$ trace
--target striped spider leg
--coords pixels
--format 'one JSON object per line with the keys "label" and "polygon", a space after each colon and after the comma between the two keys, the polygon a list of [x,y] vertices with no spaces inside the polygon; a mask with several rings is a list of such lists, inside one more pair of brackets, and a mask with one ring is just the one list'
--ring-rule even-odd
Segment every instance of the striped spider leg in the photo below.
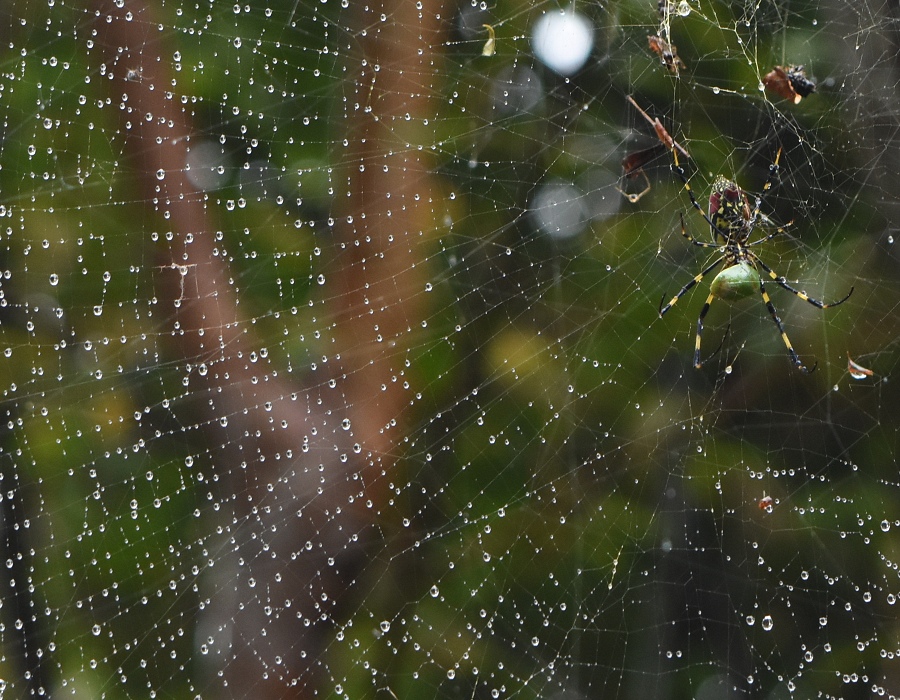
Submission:
{"label": "striped spider leg", "polygon": [[[698,317],[694,353],[694,368],[702,367],[700,351],[704,320],[715,298],[731,302],[746,298],[758,292],[776,326],[793,364],[805,374],[815,370],[817,363],[810,368],[802,362],[793,347],[775,307],[765,288],[760,269],[777,285],[819,309],[834,307],[846,301],[853,292],[852,286],[846,297],[828,304],[813,298],[788,284],[785,277],[779,275],[750,249],[784,233],[791,223],[781,227],[754,241],[749,240],[761,215],[762,197],[757,197],[751,210],[749,196],[733,181],[719,175],[714,183],[709,199],[708,214],[698,203],[683,168],[679,162],[677,150],[672,148],[673,170],[682,182],[692,205],[710,228],[713,241],[696,240],[687,230],[681,214],[681,234],[694,246],[713,249],[721,255],[692,279],[665,305],[660,304],[659,315],[663,316],[692,288],[718,267],[723,266],[711,282],[709,294]],[[779,163],[782,152],[779,148],[762,191],[763,196],[770,190],[779,170]]]}

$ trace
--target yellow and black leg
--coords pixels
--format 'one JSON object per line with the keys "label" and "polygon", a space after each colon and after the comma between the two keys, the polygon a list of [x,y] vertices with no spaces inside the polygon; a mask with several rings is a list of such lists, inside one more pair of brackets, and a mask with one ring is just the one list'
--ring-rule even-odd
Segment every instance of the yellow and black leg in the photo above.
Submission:
{"label": "yellow and black leg", "polygon": [[681,229],[681,235],[694,245],[703,248],[721,248],[722,246],[718,243],[702,241],[699,241],[692,237],[687,231],[684,220],[683,213],[680,213]]}
{"label": "yellow and black leg", "polygon": [[810,369],[803,364],[793,347],[787,335],[784,327],[771,300],[766,291],[761,279],[760,281],[760,292],[763,300],[777,328],[790,356],[791,360],[798,369],[808,374],[816,369],[817,363]]}
{"label": "yellow and black leg", "polygon": [[715,298],[714,294],[710,293],[702,309],[698,318],[695,341],[694,366],[697,369],[701,368],[702,364],[700,357],[701,347],[701,342],[704,320],[710,308],[711,304]]}
{"label": "yellow and black leg", "polygon": [[678,159],[677,151],[673,146],[672,152],[674,163],[673,170],[682,182],[685,190],[688,194],[693,208],[697,210],[710,227],[713,232],[718,232],[719,230],[715,224],[697,201],[690,185],[686,174]]}
{"label": "yellow and black leg", "polygon": [[[779,147],[775,158],[773,162],[769,167],[769,174],[766,181],[763,186],[762,197],[770,190],[776,178],[780,168],[779,163],[782,152],[782,148]],[[761,202],[761,197],[756,197],[754,209],[751,215],[750,222],[751,227],[755,224],[760,212]],[[778,231],[774,236],[782,231]]]}
{"label": "yellow and black leg", "polygon": [[747,254],[752,255],[753,261],[763,269],[776,284],[817,308],[824,309],[839,305],[847,301],[854,291],[854,287],[852,287],[846,296],[839,300],[831,303],[826,303],[810,297],[804,292],[796,289],[789,285],[783,276],[780,276],[754,254]]}
{"label": "yellow and black leg", "polygon": [[659,315],[661,317],[676,304],[679,299],[683,296],[698,283],[709,273],[725,260],[724,256],[716,260],[686,284],[682,288],[668,303],[663,306],[662,301],[666,298],[663,296],[660,302]]}

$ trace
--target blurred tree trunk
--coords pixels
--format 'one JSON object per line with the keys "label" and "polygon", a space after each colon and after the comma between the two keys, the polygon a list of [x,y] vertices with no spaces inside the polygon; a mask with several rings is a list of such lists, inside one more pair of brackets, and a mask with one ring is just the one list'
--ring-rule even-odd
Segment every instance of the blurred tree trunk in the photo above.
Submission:
{"label": "blurred tree trunk", "polygon": [[[225,257],[215,253],[216,214],[187,178],[184,168],[194,129],[190,109],[179,100],[177,77],[169,65],[173,48],[162,44],[179,39],[161,32],[155,5],[143,1],[100,2],[97,46],[135,179],[148,210],[148,229],[159,231],[156,284],[161,321],[172,341],[170,348],[191,378],[192,421],[201,427],[220,486],[213,499],[232,508],[218,552],[204,541],[214,563],[205,578],[211,604],[194,635],[209,646],[209,683],[217,670],[224,670],[229,695],[240,697],[311,697],[321,682],[322,658],[334,622],[352,605],[354,575],[365,563],[366,531],[374,532],[403,433],[403,412],[410,402],[404,383],[406,353],[423,318],[423,231],[430,228],[432,194],[428,163],[416,144],[429,142],[427,132],[415,132],[429,115],[442,12],[437,1],[420,11],[408,0],[389,0],[356,11],[360,27],[369,26],[359,55],[350,57],[348,91],[372,111],[346,109],[346,134],[333,134],[334,143],[350,138],[351,148],[334,154],[347,169],[345,194],[336,204],[342,255],[333,261],[328,290],[333,318],[335,350],[329,361],[339,390],[328,390],[320,380],[306,389],[265,358],[247,359],[261,346],[239,304]],[[208,369],[204,378],[186,368],[203,362]],[[384,12],[389,22],[375,21]]]}
{"label": "blurred tree trunk", "polygon": [[[428,162],[434,135],[427,124],[434,123],[432,97],[436,91],[436,50],[440,48],[442,10],[438,2],[425,3],[426,9],[418,10],[414,1],[390,0],[357,12],[359,28],[370,27],[360,40],[360,55],[350,57],[352,81],[344,82],[346,103],[364,105],[371,109],[347,109],[347,134],[336,135],[336,141],[348,136],[345,197],[337,202],[338,231],[341,253],[332,266],[332,277],[339,285],[336,334],[341,356],[340,375],[345,379],[346,405],[352,407],[354,433],[365,448],[366,473],[377,490],[386,480],[379,477],[394,460],[404,432],[402,423],[392,425],[409,405],[413,391],[403,386],[409,378],[406,365],[408,349],[416,343],[424,313],[426,233],[433,230],[435,191]],[[377,18],[383,13],[392,20],[380,26]]]}

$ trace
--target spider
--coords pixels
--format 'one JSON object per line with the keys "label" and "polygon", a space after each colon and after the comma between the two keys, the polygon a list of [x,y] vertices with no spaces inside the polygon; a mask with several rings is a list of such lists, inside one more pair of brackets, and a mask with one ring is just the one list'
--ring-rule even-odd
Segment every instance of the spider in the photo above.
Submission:
{"label": "spider", "polygon": [[[720,256],[692,279],[664,306],[660,301],[659,316],[663,316],[691,289],[719,265],[724,265],[710,285],[710,291],[697,322],[694,357],[694,367],[699,369],[702,365],[700,351],[704,320],[713,301],[717,298],[731,302],[746,298],[758,291],[785,345],[791,360],[798,369],[807,374],[815,370],[817,363],[810,368],[803,364],[788,338],[782,322],[765,288],[758,268],[762,269],[776,284],[819,309],[834,307],[846,301],[853,292],[853,286],[844,298],[831,303],[824,303],[789,285],[784,277],[777,274],[750,248],[764,243],[785,232],[790,223],[754,241],[749,240],[760,218],[761,197],[756,197],[752,210],[747,194],[734,182],[720,175],[714,183],[709,199],[709,214],[705,212],[697,201],[678,158],[677,151],[672,147],[673,170],[682,182],[693,206],[711,228],[713,242],[695,240],[687,231],[681,214],[681,234],[694,246],[715,249]],[[782,150],[779,148],[762,191],[763,196],[769,191],[777,175]]]}

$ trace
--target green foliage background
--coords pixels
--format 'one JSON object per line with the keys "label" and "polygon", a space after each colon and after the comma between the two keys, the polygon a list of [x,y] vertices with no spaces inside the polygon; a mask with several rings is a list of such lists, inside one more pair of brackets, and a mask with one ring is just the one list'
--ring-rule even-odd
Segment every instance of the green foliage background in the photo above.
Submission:
{"label": "green foliage background", "polygon": [[[421,265],[430,283],[417,297],[404,357],[411,407],[400,419],[388,499],[373,518],[372,538],[315,655],[289,674],[321,697],[486,697],[502,686],[501,696],[694,697],[706,679],[724,679],[747,697],[869,697],[874,687],[897,688],[897,398],[890,380],[897,361],[896,149],[896,70],[891,19],[840,3],[704,3],[687,17],[672,16],[672,38],[687,68],[674,77],[647,48],[647,35],[659,30],[656,3],[635,1],[577,6],[594,21],[596,46],[588,67],[567,80],[533,60],[528,37],[533,20],[555,4],[498,1],[461,24],[455,7],[442,7],[446,29],[432,80],[434,116],[415,125],[438,184],[425,210]],[[0,674],[18,693],[35,646],[53,689],[94,697],[229,695],[215,675],[230,657],[205,658],[201,615],[219,600],[206,581],[228,548],[228,504],[244,492],[224,484],[201,420],[204,392],[194,389],[199,358],[179,356],[158,306],[158,258],[170,226],[138,183],[116,102],[92,41],[96,12],[85,4],[6,7],[2,71],[0,381],[7,427],[0,443],[7,538]],[[221,145],[221,185],[204,192],[244,320],[279,369],[304,389],[325,386],[320,357],[336,353],[334,262],[344,249],[329,220],[340,214],[354,106],[349,100],[365,38],[381,21],[375,14],[330,3],[160,4],[160,31],[175,79],[171,88],[199,139]],[[821,312],[773,290],[795,348],[819,370],[806,377],[794,370],[761,302],[713,306],[703,354],[720,351],[700,372],[691,367],[695,321],[706,292],[705,283],[660,321],[657,304],[700,270],[704,257],[679,235],[679,211],[695,237],[707,235],[662,152],[646,169],[653,189],[634,206],[617,194],[623,156],[656,141],[651,129],[625,100],[630,95],[691,152],[691,182],[701,202],[719,171],[759,193],[777,148],[783,147],[781,178],[761,210],[776,223],[794,222],[789,235],[762,247],[762,258],[817,299],[855,293],[842,308]],[[575,183],[589,203],[610,208],[569,241],[552,240],[538,231],[529,203],[541,182]],[[758,89],[773,64],[804,63],[819,80],[819,91],[796,106]],[[540,98],[525,111],[498,108],[496,89],[510,70],[528,68],[542,83]],[[875,374],[858,382],[845,372],[847,353]],[[498,34],[496,55],[481,56],[484,38],[482,19]],[[775,499],[771,513],[757,507],[764,494]]]}

